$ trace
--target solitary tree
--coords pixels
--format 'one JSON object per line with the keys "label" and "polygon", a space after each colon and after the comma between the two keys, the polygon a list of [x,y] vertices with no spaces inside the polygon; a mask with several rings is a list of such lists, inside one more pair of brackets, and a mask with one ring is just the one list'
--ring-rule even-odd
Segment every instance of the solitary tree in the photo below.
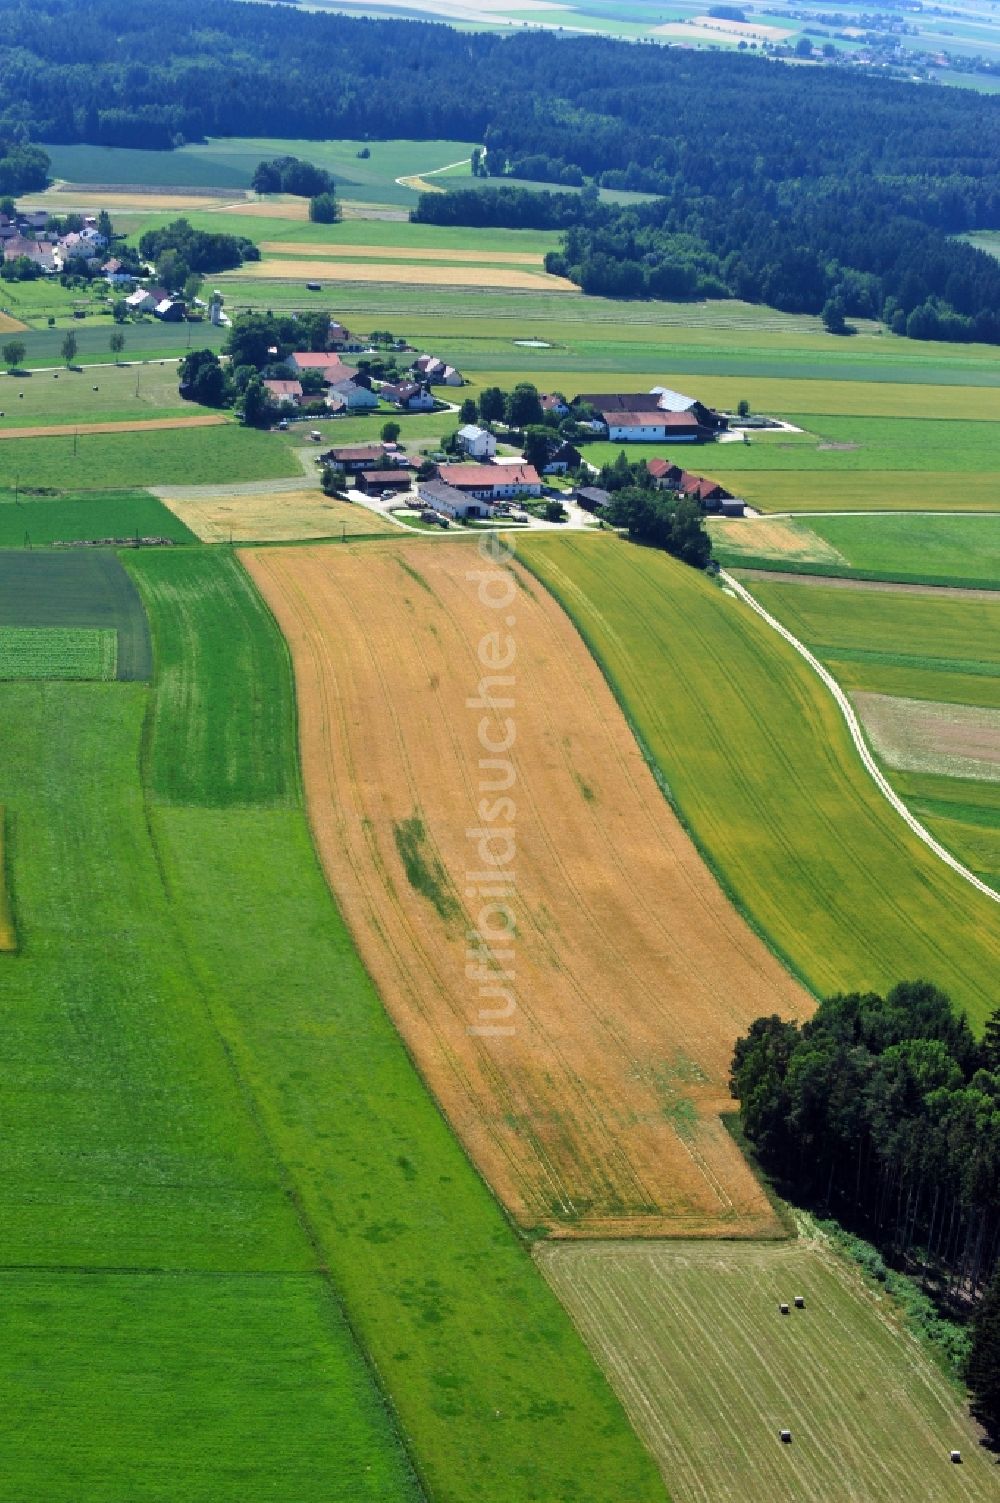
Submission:
{"label": "solitary tree", "polygon": [[78,343],[77,338],[74,332],[68,330],[62,342],[61,349],[62,358],[67,366],[71,365],[77,353],[78,347]]}
{"label": "solitary tree", "polygon": [[336,223],[340,217],[340,207],[334,193],[324,192],[311,198],[309,204],[309,217],[311,221],[319,223]]}
{"label": "solitary tree", "polygon": [[125,335],[121,330],[116,328],[110,335],[109,342],[110,350],[115,356],[116,364],[125,346]]}
{"label": "solitary tree", "polygon": [[510,427],[523,428],[533,424],[542,424],[543,414],[537,389],[532,383],[518,383],[508,398],[505,407],[505,418]]}
{"label": "solitary tree", "polygon": [[9,341],[3,345],[2,354],[4,363],[9,370],[13,371],[20,366],[26,355],[26,346],[20,341]]}
{"label": "solitary tree", "polygon": [[843,305],[836,298],[830,298],[824,305],[821,316],[825,329],[834,334],[844,334],[846,330],[846,323]]}
{"label": "solitary tree", "polygon": [[394,443],[398,440],[401,430],[400,424],[392,419],[383,424],[381,431],[381,438],[386,443]]}
{"label": "solitary tree", "polygon": [[462,401],[459,416],[463,425],[470,425],[476,423],[478,416],[478,411],[475,399],[471,397],[468,397]]}
{"label": "solitary tree", "polygon": [[504,392],[497,386],[484,388],[481,392],[479,398],[479,413],[484,422],[500,421],[504,418],[505,404]]}

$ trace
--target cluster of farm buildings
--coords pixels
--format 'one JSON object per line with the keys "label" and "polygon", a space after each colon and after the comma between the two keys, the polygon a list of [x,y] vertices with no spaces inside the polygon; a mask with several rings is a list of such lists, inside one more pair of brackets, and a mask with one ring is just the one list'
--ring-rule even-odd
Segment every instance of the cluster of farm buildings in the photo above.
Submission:
{"label": "cluster of farm buildings", "polygon": [[101,269],[108,243],[106,237],[97,229],[95,216],[86,216],[81,230],[61,234],[47,228],[51,218],[50,211],[23,210],[12,216],[0,212],[0,243],[4,263],[25,259],[37,266],[40,272],[52,275],[59,274],[71,260],[84,261],[91,270]]}
{"label": "cluster of farm buildings", "polygon": [[325,405],[332,415],[376,410],[386,402],[400,412],[431,412],[438,406],[431,387],[461,387],[465,381],[460,371],[431,355],[417,355],[404,379],[397,382],[375,382],[366,372],[345,362],[342,352],[366,349],[365,345],[354,340],[342,325],[334,325],[333,348],[325,352],[294,352],[283,362],[288,370],[288,377],[268,377],[263,383],[276,405],[289,414],[296,412],[308,398],[300,378],[307,372],[319,372],[325,384]]}

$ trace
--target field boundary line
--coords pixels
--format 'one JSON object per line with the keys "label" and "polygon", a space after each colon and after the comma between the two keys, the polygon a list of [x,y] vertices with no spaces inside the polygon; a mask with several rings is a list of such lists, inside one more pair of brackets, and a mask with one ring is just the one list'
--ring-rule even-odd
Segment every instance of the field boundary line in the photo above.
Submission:
{"label": "field boundary line", "polygon": [[833,676],[798,638],[762,606],[750,592],[728,570],[720,569],[719,576],[731,590],[803,657],[829,690],[841,711],[862,763],[878,789],[915,835],[941,860],[967,882],[996,903],[1000,904],[1000,893],[976,875],[935,839],[894,790],[879,767],[865,740],[859,721],[848,697]]}

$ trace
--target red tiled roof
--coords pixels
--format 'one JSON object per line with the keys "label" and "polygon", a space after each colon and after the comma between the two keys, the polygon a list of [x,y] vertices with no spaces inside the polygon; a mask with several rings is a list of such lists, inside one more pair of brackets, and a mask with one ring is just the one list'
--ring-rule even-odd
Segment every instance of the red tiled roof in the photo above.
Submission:
{"label": "red tiled roof", "polygon": [[446,483],[458,489],[470,488],[484,489],[513,484],[541,484],[536,468],[528,464],[510,465],[458,465],[439,465],[438,476]]}

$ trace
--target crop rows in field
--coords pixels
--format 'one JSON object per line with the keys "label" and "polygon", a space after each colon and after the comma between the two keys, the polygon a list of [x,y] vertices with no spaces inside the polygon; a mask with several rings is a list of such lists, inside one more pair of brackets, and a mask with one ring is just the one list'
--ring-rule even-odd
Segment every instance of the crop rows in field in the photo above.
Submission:
{"label": "crop rows in field", "polygon": [[[955,1391],[895,1320],[884,1299],[864,1287],[859,1274],[819,1245],[799,1241],[785,1245],[659,1244],[616,1246],[546,1245],[537,1252],[540,1264],[595,1350],[678,1498],[690,1503],[827,1503],[831,1499],[886,1503],[919,1496],[921,1503],[948,1503],[958,1495],[982,1503],[995,1495],[995,1471]],[[948,1456],[953,1447],[963,1454],[960,1480]],[[778,1440],[785,1427],[792,1432],[790,1446]],[[780,1301],[793,1306],[789,1316],[779,1314]]]}
{"label": "crop rows in field", "polygon": [[113,552],[89,549],[62,553],[0,551],[0,628],[98,628],[112,632],[117,638],[117,677],[121,680],[148,679],[151,669],[151,652],[146,617],[134,585]]}
{"label": "crop rows in field", "polygon": [[880,796],[861,766],[834,701],[801,659],[745,607],[702,576],[652,551],[592,535],[578,538],[524,538],[519,554],[567,607],[608,676],[676,804],[715,871],[782,956],[820,994],[853,987],[883,989],[903,977],[920,975],[943,987],[980,1024],[989,1012],[1000,952],[995,905],[972,891],[922,846]]}
{"label": "crop rows in field", "polygon": [[[556,603],[519,575],[497,577],[516,603],[516,732],[510,799],[497,803],[499,824],[478,855],[466,833],[482,820],[480,719],[467,707],[477,688],[476,647],[498,623],[466,573],[480,562],[467,544],[409,542],[398,546],[261,551],[247,560],[291,646],[296,672],[304,771],[313,823],[328,876],[385,1003],[469,1152],[508,1209],[528,1227],[545,1225],[563,1234],[774,1234],[778,1229],[765,1199],[718,1118],[729,1105],[725,1084],[734,1038],[762,1008],[804,1017],[812,1004],[748,930],[717,888],[665,802],[585,647]],[[467,883],[509,841],[516,845],[516,893],[509,898],[513,982],[491,1002],[469,983],[469,936],[484,905]],[[507,708],[487,706],[484,739],[504,739]]]}
{"label": "crop rows in field", "polygon": [[104,628],[41,627],[0,627],[0,680],[34,679],[107,681],[117,677],[117,631]]}

